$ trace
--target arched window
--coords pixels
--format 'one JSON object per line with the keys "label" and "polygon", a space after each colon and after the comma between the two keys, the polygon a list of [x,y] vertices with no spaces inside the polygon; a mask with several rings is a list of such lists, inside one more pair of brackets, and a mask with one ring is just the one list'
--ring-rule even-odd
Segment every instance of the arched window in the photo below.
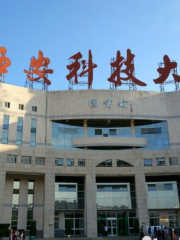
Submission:
{"label": "arched window", "polygon": [[109,159],[107,160],[106,160],[98,164],[96,167],[112,167],[112,161],[113,160]]}
{"label": "arched window", "polygon": [[126,162],[121,160],[117,160],[117,167],[132,167],[134,166]]}

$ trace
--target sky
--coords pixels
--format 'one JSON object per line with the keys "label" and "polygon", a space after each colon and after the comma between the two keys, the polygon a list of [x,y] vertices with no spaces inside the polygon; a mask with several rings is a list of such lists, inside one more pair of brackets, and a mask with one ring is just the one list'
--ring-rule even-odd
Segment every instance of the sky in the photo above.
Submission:
{"label": "sky", "polygon": [[[170,60],[174,60],[180,64],[180,0],[29,0],[0,0],[0,20],[1,24],[0,45],[7,49],[6,56],[12,61],[5,78],[6,83],[25,87],[26,75],[23,71],[24,69],[29,70],[31,56],[38,58],[38,51],[41,50],[46,58],[50,59],[49,69],[55,70],[53,74],[49,74],[48,78],[52,82],[48,89],[50,91],[68,90],[68,81],[65,76],[69,74],[69,70],[65,67],[69,64],[69,58],[80,51],[84,60],[88,61],[88,53],[90,49],[93,57],[93,62],[98,66],[93,70],[94,77],[92,87],[94,89],[102,89],[106,90],[110,88],[110,84],[107,80],[110,76],[111,72],[110,59],[115,56],[118,50],[120,51],[122,56],[126,58],[127,49],[131,49],[131,51],[134,55],[135,73],[136,78],[146,83],[146,87],[137,86],[137,90],[150,91],[160,91],[160,86],[152,81],[160,75],[157,71],[159,61],[163,63],[163,57],[165,54],[169,56]],[[87,86],[76,86],[72,89],[87,89]],[[174,89],[174,85],[165,87],[167,92]],[[35,89],[42,87],[38,84],[33,84]],[[118,89],[128,90],[127,86],[123,86]],[[177,68],[180,74],[180,65]],[[169,79],[174,79],[171,75]],[[80,81],[85,79],[79,78]]]}

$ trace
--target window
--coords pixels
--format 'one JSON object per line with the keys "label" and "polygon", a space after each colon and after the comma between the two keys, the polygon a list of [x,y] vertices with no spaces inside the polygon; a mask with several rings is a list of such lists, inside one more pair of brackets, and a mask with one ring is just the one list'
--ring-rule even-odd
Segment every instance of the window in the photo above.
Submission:
{"label": "window", "polygon": [[10,163],[16,163],[17,157],[16,155],[7,155],[7,162]]}
{"label": "window", "polygon": [[36,145],[36,119],[32,118],[31,121],[31,128],[30,133],[31,131],[30,136],[30,145],[31,147],[35,147]]}
{"label": "window", "polygon": [[157,213],[149,213],[150,225],[153,226],[159,226],[160,225],[159,222],[159,214]]}
{"label": "window", "polygon": [[45,158],[41,157],[36,157],[36,165],[45,165]]}
{"label": "window", "polygon": [[22,156],[21,159],[21,163],[24,164],[31,164],[31,157],[26,156]]}
{"label": "window", "polygon": [[37,112],[37,106],[32,106],[32,110],[33,112]]}
{"label": "window", "polygon": [[6,108],[10,108],[10,102],[5,102],[5,106]]}
{"label": "window", "polygon": [[112,167],[112,161],[113,160],[109,159],[107,160],[106,160],[98,164],[96,167]]}
{"label": "window", "polygon": [[109,135],[113,136],[117,135],[117,133],[116,129],[109,129]]}
{"label": "window", "polygon": [[173,187],[171,183],[168,183],[164,184],[164,188],[165,192],[167,190],[173,190]]}
{"label": "window", "polygon": [[19,104],[19,110],[24,110],[24,105],[23,104]]}
{"label": "window", "polygon": [[78,166],[83,167],[85,167],[85,159],[78,159]]}
{"label": "window", "polygon": [[169,158],[169,161],[170,165],[178,165],[178,158]]}
{"label": "window", "polygon": [[63,166],[63,158],[59,158],[55,159],[55,165],[58,166]]}
{"label": "window", "polygon": [[4,115],[3,125],[2,136],[2,143],[7,144],[8,144],[8,140],[9,128],[9,115]]}
{"label": "window", "polygon": [[121,160],[117,160],[117,167],[132,167],[134,166],[126,162]]}
{"label": "window", "polygon": [[149,184],[147,185],[148,191],[156,191],[156,185],[154,184]]}
{"label": "window", "polygon": [[95,129],[95,135],[102,135],[102,129]]}
{"label": "window", "polygon": [[158,128],[142,128],[141,130],[141,134],[154,134],[161,133],[162,132],[160,127]]}
{"label": "window", "polygon": [[67,161],[67,166],[74,166],[74,159],[72,159],[68,158]]}
{"label": "window", "polygon": [[165,158],[157,158],[156,160],[157,166],[165,166]]}
{"label": "window", "polygon": [[66,192],[75,192],[76,190],[76,185],[59,185],[59,191]]}
{"label": "window", "polygon": [[21,146],[22,144],[22,140],[23,126],[23,118],[22,117],[18,117],[17,128],[16,143],[16,144]]}
{"label": "window", "polygon": [[152,159],[144,159],[144,166],[152,166]]}
{"label": "window", "polygon": [[28,183],[28,190],[34,190],[34,180],[32,179],[30,179]]}
{"label": "window", "polygon": [[13,186],[13,190],[19,190],[20,188],[20,180],[18,179],[14,179]]}

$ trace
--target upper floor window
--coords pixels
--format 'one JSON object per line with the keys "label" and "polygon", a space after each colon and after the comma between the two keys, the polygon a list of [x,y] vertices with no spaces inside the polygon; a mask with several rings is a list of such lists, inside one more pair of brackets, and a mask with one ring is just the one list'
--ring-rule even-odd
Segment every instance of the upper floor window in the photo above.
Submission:
{"label": "upper floor window", "polygon": [[165,158],[157,158],[156,160],[157,166],[165,166]]}
{"label": "upper floor window", "polygon": [[45,165],[45,158],[43,157],[36,157],[36,165]]}
{"label": "upper floor window", "polygon": [[132,167],[134,166],[126,162],[121,160],[117,160],[117,167]]}
{"label": "upper floor window", "polygon": [[169,161],[170,165],[178,165],[178,158],[169,158]]}
{"label": "upper floor window", "polygon": [[22,140],[23,126],[23,118],[22,117],[18,117],[17,128],[16,143],[16,144],[21,146],[22,144]]}
{"label": "upper floor window", "polygon": [[32,110],[33,112],[37,112],[37,106],[32,106]]}
{"label": "upper floor window", "polygon": [[152,159],[144,159],[144,166],[152,166]]}
{"label": "upper floor window", "polygon": [[5,102],[5,106],[6,108],[10,108],[10,102]]}
{"label": "upper floor window", "polygon": [[9,128],[9,115],[4,115],[3,125],[2,134],[2,143],[4,144],[8,144],[8,140]]}
{"label": "upper floor window", "polygon": [[72,159],[68,158],[67,161],[67,166],[74,166],[74,159]]}
{"label": "upper floor window", "polygon": [[107,160],[106,160],[98,164],[96,167],[112,167],[112,161],[113,160],[109,159]]}
{"label": "upper floor window", "polygon": [[10,163],[16,163],[17,157],[16,155],[7,155],[7,162]]}
{"label": "upper floor window", "polygon": [[22,156],[21,159],[21,163],[24,164],[31,164],[31,157],[26,156]]}
{"label": "upper floor window", "polygon": [[24,110],[24,105],[23,104],[19,104],[19,108],[20,110]]}
{"label": "upper floor window", "polygon": [[31,131],[30,138],[30,145],[31,147],[35,147],[36,145],[36,123],[37,125],[36,120],[37,119],[33,118],[31,120],[31,126],[30,133]]}
{"label": "upper floor window", "polygon": [[81,167],[85,167],[85,159],[78,159],[78,166]]}
{"label": "upper floor window", "polygon": [[55,159],[55,165],[58,166],[63,166],[63,158],[59,158]]}

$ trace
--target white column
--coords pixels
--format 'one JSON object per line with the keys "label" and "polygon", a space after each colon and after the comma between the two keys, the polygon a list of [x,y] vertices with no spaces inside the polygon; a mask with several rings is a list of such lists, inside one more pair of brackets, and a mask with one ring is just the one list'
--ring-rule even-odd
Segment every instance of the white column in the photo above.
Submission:
{"label": "white column", "polygon": [[145,176],[143,173],[140,173],[135,175],[135,181],[136,197],[137,209],[139,221],[139,225],[141,226],[143,225],[144,227],[144,231],[146,228],[146,226],[149,226],[149,216],[148,212],[147,197],[146,187]]}
{"label": "white column", "polygon": [[54,238],[54,212],[55,194],[55,174],[53,173],[49,173],[49,172],[45,174],[45,188],[44,205],[44,238]]}
{"label": "white column", "polygon": [[86,227],[87,237],[89,238],[93,238],[97,237],[97,215],[96,198],[96,181],[95,174],[93,173],[91,174],[87,174],[86,177]]}

